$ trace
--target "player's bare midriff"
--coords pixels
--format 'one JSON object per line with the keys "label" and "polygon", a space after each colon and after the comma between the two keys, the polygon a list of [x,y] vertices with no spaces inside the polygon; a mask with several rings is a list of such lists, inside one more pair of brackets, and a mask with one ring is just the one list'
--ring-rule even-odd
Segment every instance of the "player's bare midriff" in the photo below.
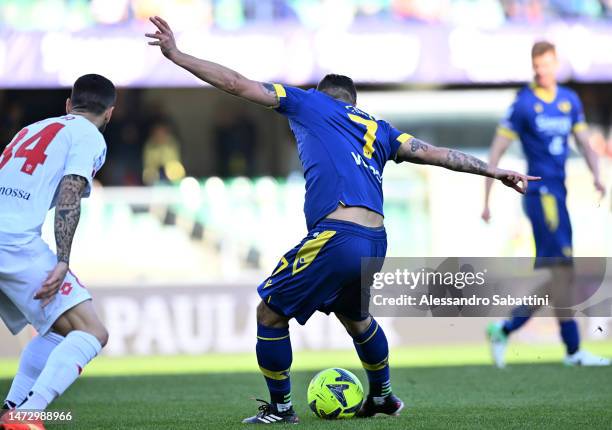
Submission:
{"label": "player's bare midriff", "polygon": [[366,227],[370,227],[374,228],[383,226],[383,216],[367,208],[355,206],[345,206],[339,205],[334,211],[327,215],[326,219],[332,219],[352,222]]}

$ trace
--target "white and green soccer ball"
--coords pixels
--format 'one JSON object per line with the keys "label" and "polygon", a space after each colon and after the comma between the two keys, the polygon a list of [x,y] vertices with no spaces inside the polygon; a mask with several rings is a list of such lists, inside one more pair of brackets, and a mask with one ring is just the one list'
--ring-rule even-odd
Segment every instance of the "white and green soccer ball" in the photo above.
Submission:
{"label": "white and green soccer ball", "polygon": [[354,374],[344,369],[338,368],[331,368],[322,371],[315,375],[311,381],[308,388],[307,397],[310,408],[318,417],[325,419],[339,419],[352,418],[360,409],[364,399],[364,392],[362,384]]}

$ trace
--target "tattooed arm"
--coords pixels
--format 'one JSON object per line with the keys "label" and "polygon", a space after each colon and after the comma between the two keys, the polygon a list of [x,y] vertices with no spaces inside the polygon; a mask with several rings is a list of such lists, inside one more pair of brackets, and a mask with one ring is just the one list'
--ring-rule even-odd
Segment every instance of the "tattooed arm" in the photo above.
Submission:
{"label": "tattooed arm", "polygon": [[239,73],[224,66],[183,53],[177,47],[174,35],[171,28],[166,21],[158,17],[154,17],[149,19],[157,28],[157,32],[145,34],[155,41],[149,41],[149,45],[159,46],[163,55],[176,64],[190,72],[200,79],[219,89],[234,95],[267,107],[277,107],[279,103],[277,95],[273,85],[250,80]]}
{"label": "tattooed arm", "polygon": [[58,195],[55,212],[55,221],[54,225],[57,250],[57,256],[58,262],[63,262],[69,264],[70,255],[73,238],[80,218],[81,204],[81,199],[87,187],[87,180],[81,176],[75,175],[66,175],[60,182]]}
{"label": "tattooed arm", "polygon": [[43,307],[50,303],[62,284],[68,271],[72,242],[80,218],[81,204],[81,199],[87,187],[88,182],[84,177],[77,175],[68,175],[63,177],[58,188],[58,194],[55,211],[55,217],[54,226],[57,251],[57,265],[48,275],[41,289],[36,293],[35,298],[42,301]]}
{"label": "tattooed arm", "polygon": [[[438,147],[431,145],[416,138],[412,137],[400,146],[397,152],[396,157],[397,161],[405,161],[413,163],[440,166],[451,170],[484,176],[500,180],[506,185],[521,193],[524,193],[530,180],[537,180],[540,178],[520,174],[516,172],[505,170],[490,166],[482,160],[462,152],[451,149]],[[522,187],[517,184],[521,183]]]}
{"label": "tattooed arm", "polygon": [[420,164],[424,164],[440,166],[456,171],[470,173],[491,177],[495,177],[495,169],[490,169],[488,165],[483,161],[477,158],[455,150],[433,146],[425,142],[413,137],[405,143],[400,146],[396,156],[398,161],[405,161]]}

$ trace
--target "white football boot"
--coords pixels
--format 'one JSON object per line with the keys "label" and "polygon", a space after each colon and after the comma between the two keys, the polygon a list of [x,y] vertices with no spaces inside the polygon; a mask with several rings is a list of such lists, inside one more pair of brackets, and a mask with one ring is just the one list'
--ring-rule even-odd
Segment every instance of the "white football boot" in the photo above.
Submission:
{"label": "white football boot", "polygon": [[489,323],[487,327],[487,331],[486,331],[489,342],[494,365],[499,368],[505,368],[506,364],[505,358],[508,340],[508,335],[503,330],[503,321]]}
{"label": "white football boot", "polygon": [[609,366],[611,363],[610,359],[598,356],[591,353],[587,351],[580,350],[571,355],[567,355],[564,360],[564,364],[567,366]]}

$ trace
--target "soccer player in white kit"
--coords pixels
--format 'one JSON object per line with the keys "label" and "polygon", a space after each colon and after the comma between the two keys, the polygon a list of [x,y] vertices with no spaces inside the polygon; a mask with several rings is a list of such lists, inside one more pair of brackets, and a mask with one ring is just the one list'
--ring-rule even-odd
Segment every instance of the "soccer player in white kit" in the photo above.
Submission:
{"label": "soccer player in white kit", "polygon": [[[72,240],[79,221],[81,199],[91,193],[93,177],[105,162],[106,144],[101,133],[110,120],[116,99],[116,91],[111,81],[99,75],[89,74],[79,78],[73,86],[71,96],[66,102],[67,115],[43,120],[23,128],[13,139],[0,156],[0,317],[14,335],[30,323],[38,333],[23,350],[17,372],[2,409],[43,410],[75,381],[86,364],[96,357],[108,340],[108,333],[94,310],[91,295],[69,268]],[[55,206],[54,226],[57,256],[41,238],[41,227],[49,209]]]}

